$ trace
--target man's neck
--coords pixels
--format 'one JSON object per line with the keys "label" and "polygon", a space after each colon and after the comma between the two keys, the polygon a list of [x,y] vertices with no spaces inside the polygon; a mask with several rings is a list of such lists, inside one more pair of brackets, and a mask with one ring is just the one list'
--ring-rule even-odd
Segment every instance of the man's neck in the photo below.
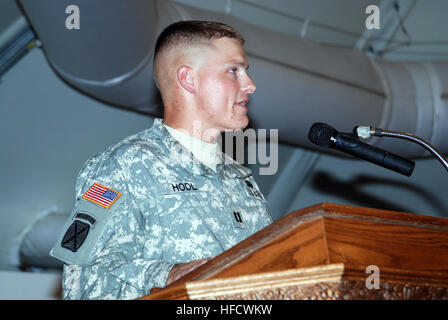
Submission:
{"label": "man's neck", "polygon": [[198,120],[194,120],[186,122],[178,122],[165,118],[162,122],[166,125],[181,132],[201,141],[214,144],[218,142],[218,136],[220,135],[220,131],[218,129],[210,128],[204,128],[202,121]]}

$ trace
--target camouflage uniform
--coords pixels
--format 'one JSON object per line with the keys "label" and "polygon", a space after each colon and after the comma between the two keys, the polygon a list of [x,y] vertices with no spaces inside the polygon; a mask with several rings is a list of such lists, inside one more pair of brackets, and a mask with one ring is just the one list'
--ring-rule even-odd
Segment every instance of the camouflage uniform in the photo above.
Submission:
{"label": "camouflage uniform", "polygon": [[[64,261],[63,284],[63,299],[132,299],[148,294],[152,287],[164,287],[169,272],[175,264],[181,264],[196,259],[216,256],[271,223],[272,219],[265,205],[265,200],[258,188],[249,169],[222,154],[216,173],[197,159],[167,132],[161,119],[155,119],[152,127],[128,138],[90,159],[79,174],[76,185],[77,204],[65,225],[64,230],[51,252],[52,256]],[[113,197],[114,202],[107,208],[83,197],[95,182],[122,195]]]}

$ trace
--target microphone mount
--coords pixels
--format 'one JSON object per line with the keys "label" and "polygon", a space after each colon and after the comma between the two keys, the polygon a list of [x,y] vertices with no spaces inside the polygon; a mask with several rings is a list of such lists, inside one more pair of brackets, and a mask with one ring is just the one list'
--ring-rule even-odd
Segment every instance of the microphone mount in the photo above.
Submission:
{"label": "microphone mount", "polygon": [[397,138],[410,141],[418,144],[428,150],[431,154],[437,158],[444,168],[448,171],[448,162],[446,158],[432,144],[425,140],[415,135],[409,133],[370,127],[371,126],[356,126],[353,130],[353,134],[361,138],[366,139],[372,136]]}

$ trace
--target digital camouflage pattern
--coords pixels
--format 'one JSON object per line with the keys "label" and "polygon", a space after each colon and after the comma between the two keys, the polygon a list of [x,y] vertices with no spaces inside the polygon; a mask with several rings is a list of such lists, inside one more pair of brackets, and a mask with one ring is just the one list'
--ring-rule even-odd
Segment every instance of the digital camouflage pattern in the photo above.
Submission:
{"label": "digital camouflage pattern", "polygon": [[[168,132],[160,119],[155,119],[152,127],[128,138],[90,159],[79,174],[76,185],[76,205],[58,241],[50,254],[65,262],[63,276],[63,299],[133,299],[148,294],[152,287],[164,287],[169,272],[174,265],[188,262],[195,259],[213,257],[230,248],[271,223],[273,219],[265,206],[265,200],[253,178],[249,169],[234,161],[224,154],[220,155],[216,173],[201,163]],[[95,182],[123,194],[108,209],[81,197]],[[64,235],[76,219],[91,227],[82,245],[74,252],[61,245]],[[92,217],[83,220],[78,213]]]}

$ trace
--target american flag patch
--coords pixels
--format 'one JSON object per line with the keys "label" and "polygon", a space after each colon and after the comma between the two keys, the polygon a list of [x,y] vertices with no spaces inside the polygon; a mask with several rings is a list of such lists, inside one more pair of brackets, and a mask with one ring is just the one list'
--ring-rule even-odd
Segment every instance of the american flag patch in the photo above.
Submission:
{"label": "american flag patch", "polygon": [[87,200],[91,201],[105,208],[109,209],[112,204],[122,195],[122,193],[103,186],[98,183],[94,183],[86,192],[82,197]]}

